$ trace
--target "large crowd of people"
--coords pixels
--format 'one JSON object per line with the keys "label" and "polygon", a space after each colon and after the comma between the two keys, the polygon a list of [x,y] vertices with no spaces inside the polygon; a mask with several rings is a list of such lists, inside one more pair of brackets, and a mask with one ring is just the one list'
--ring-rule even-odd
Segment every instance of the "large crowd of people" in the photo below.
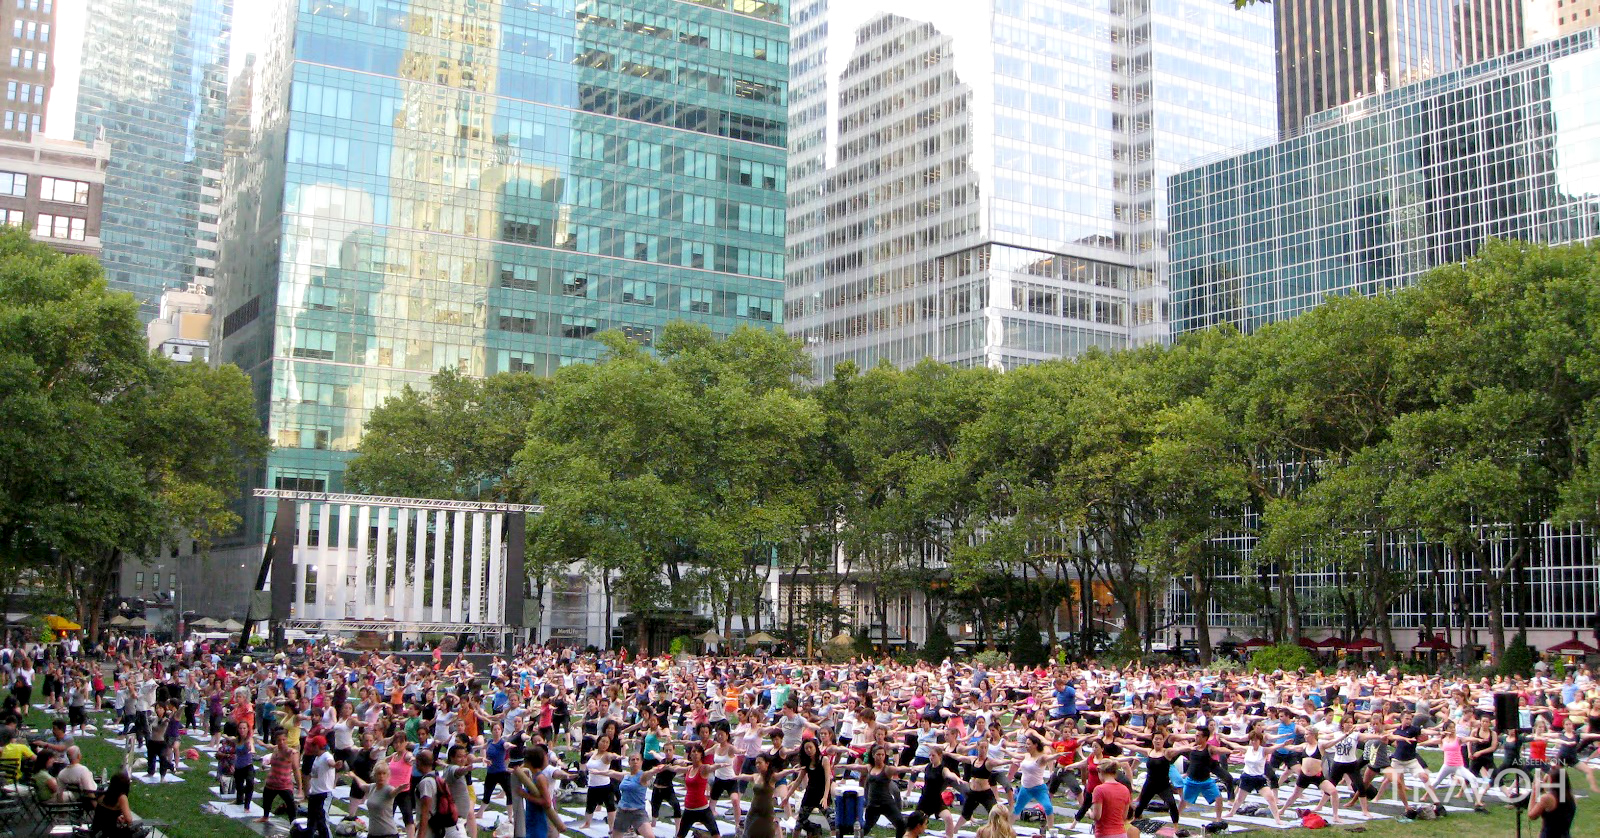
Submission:
{"label": "large crowd of people", "polygon": [[[87,734],[91,710],[108,711],[111,735],[144,758],[135,769],[157,778],[178,770],[209,772],[236,806],[261,818],[304,816],[310,835],[328,838],[334,800],[363,818],[369,838],[542,838],[574,829],[596,838],[720,835],[730,828],[746,838],[831,832],[842,838],[883,826],[900,838],[976,830],[980,838],[1074,830],[1105,838],[1184,824],[1220,829],[1216,822],[1289,825],[1311,816],[1335,823],[1367,818],[1382,804],[1393,817],[1420,817],[1490,806],[1492,786],[1512,768],[1535,788],[1527,807],[1547,838],[1568,838],[1579,793],[1599,792],[1600,684],[1586,665],[1524,679],[1475,679],[1348,666],[1337,672],[1218,673],[1197,667],[1064,665],[992,668],[972,661],[905,666],[878,660],[820,663],[744,656],[643,658],[530,647],[510,656],[402,656],[307,647],[255,660],[193,643],[112,648],[101,659],[38,645],[0,650],[9,689],[0,717],[0,762],[11,752],[14,730],[29,703],[46,705],[60,721],[24,749],[36,774],[84,788],[74,737]],[[127,775],[116,776],[96,812],[111,827],[127,827]],[[1515,724],[1496,717],[1496,693],[1518,696]],[[480,830],[480,815],[506,806],[505,825]]]}

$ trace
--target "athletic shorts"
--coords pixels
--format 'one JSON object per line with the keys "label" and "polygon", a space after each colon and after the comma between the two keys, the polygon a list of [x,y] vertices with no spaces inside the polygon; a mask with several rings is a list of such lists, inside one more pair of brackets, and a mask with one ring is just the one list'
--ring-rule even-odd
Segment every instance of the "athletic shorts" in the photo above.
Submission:
{"label": "athletic shorts", "polygon": [[1204,797],[1206,803],[1214,803],[1220,795],[1216,779],[1209,779],[1197,781],[1190,778],[1185,778],[1183,789],[1183,798],[1186,803],[1195,803],[1199,798]]}
{"label": "athletic shorts", "polygon": [[1320,774],[1314,775],[1308,775],[1302,774],[1297,777],[1296,783],[1299,788],[1305,789],[1318,787],[1325,778],[1325,775]]}
{"label": "athletic shorts", "polygon": [[1243,774],[1238,780],[1239,787],[1248,793],[1258,792],[1269,784],[1265,775],[1257,775]]}

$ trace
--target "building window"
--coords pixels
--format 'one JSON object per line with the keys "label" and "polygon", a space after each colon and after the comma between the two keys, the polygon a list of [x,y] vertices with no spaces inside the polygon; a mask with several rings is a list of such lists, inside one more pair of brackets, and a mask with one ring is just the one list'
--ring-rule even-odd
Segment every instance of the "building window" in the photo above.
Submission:
{"label": "building window", "polygon": [[11,51],[11,56],[10,63],[12,67],[17,67],[21,66],[20,63],[22,54],[22,50],[19,48],[13,48]]}
{"label": "building window", "polygon": [[15,81],[8,81],[7,86],[7,101],[15,101],[18,89],[18,83]]}
{"label": "building window", "polygon": [[145,576],[145,572],[135,572],[135,591],[142,591],[144,587]]}
{"label": "building window", "polygon": [[26,197],[28,177],[26,174],[0,171],[0,195],[6,195],[18,197]]}
{"label": "building window", "polygon": [[61,179],[47,176],[40,179],[40,200],[62,203],[69,203],[81,205],[88,205],[89,183],[81,181]]}
{"label": "building window", "polygon": [[86,219],[61,215],[41,213],[37,216],[36,229],[36,234],[43,237],[84,241],[86,233]]}
{"label": "building window", "polygon": [[6,130],[14,130],[15,120],[15,112],[11,111],[5,111],[3,118],[3,128]]}
{"label": "building window", "polygon": [[20,227],[25,226],[24,212],[20,210],[4,210],[0,215],[0,221],[9,226]]}

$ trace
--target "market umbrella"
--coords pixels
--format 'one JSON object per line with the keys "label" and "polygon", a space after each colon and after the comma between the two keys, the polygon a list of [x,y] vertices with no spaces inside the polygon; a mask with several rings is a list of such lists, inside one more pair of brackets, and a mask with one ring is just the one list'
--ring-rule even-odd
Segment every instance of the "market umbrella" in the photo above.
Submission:
{"label": "market umbrella", "polygon": [[1577,656],[1582,656],[1600,653],[1596,648],[1585,643],[1578,639],[1578,632],[1573,632],[1572,638],[1549,647],[1546,651],[1555,654]]}
{"label": "market umbrella", "polygon": [[1337,637],[1330,637],[1316,643],[1316,647],[1320,649],[1329,650],[1337,650],[1345,647],[1344,642]]}
{"label": "market umbrella", "polygon": [[1345,646],[1346,650],[1359,652],[1380,649],[1382,648],[1382,644],[1370,638],[1360,637]]}
{"label": "market umbrella", "polygon": [[855,640],[848,632],[842,632],[826,641],[828,645],[845,646],[849,646],[854,644]]}
{"label": "market umbrella", "polygon": [[129,625],[131,621],[126,617],[119,614],[111,619],[109,623],[112,626],[121,627],[125,627]]}
{"label": "market umbrella", "polygon": [[196,628],[211,628],[221,626],[220,622],[213,618],[207,617],[203,617],[190,624]]}
{"label": "market umbrella", "polygon": [[701,642],[707,644],[719,644],[723,642],[724,638],[714,630],[709,630],[696,638]]}
{"label": "market umbrella", "polygon": [[1242,644],[1242,640],[1230,631],[1221,638],[1218,645],[1225,645],[1238,646]]}
{"label": "market umbrella", "polygon": [[1413,647],[1413,651],[1432,651],[1445,652],[1449,651],[1453,648],[1442,636],[1436,635],[1432,635],[1427,637],[1420,641]]}
{"label": "market umbrella", "polygon": [[1314,650],[1320,648],[1319,643],[1306,637],[1303,636],[1298,639],[1298,644],[1304,648]]}
{"label": "market umbrella", "polygon": [[747,645],[761,644],[766,645],[774,644],[778,642],[777,638],[765,632],[758,632],[755,634],[751,635],[745,639]]}
{"label": "market umbrella", "polygon": [[220,628],[226,631],[238,631],[244,628],[243,624],[231,618],[220,624]]}
{"label": "market umbrella", "polygon": [[1266,647],[1270,645],[1265,639],[1258,637],[1252,637],[1241,644],[1241,648],[1250,649]]}
{"label": "market umbrella", "polygon": [[149,626],[149,622],[143,618],[137,618],[130,620],[126,625],[131,628],[146,628]]}
{"label": "market umbrella", "polygon": [[47,626],[53,631],[77,631],[82,630],[82,626],[72,621],[57,615],[47,615],[45,619]]}

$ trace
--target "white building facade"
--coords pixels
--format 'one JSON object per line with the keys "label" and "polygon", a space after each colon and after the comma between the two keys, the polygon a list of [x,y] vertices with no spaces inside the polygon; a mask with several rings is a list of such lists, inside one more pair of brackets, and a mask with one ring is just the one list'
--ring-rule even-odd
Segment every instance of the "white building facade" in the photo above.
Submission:
{"label": "white building facade", "polygon": [[809,0],[792,10],[786,327],[805,341],[824,378],[840,363],[909,365],[928,357],[959,365],[1002,368],[1166,338],[1165,180],[1186,161],[1239,145],[1275,130],[1272,21],[1269,8],[1242,11],[1208,0],[1124,0],[1094,7],[1062,0],[999,0],[934,8],[901,0],[848,4]]}

